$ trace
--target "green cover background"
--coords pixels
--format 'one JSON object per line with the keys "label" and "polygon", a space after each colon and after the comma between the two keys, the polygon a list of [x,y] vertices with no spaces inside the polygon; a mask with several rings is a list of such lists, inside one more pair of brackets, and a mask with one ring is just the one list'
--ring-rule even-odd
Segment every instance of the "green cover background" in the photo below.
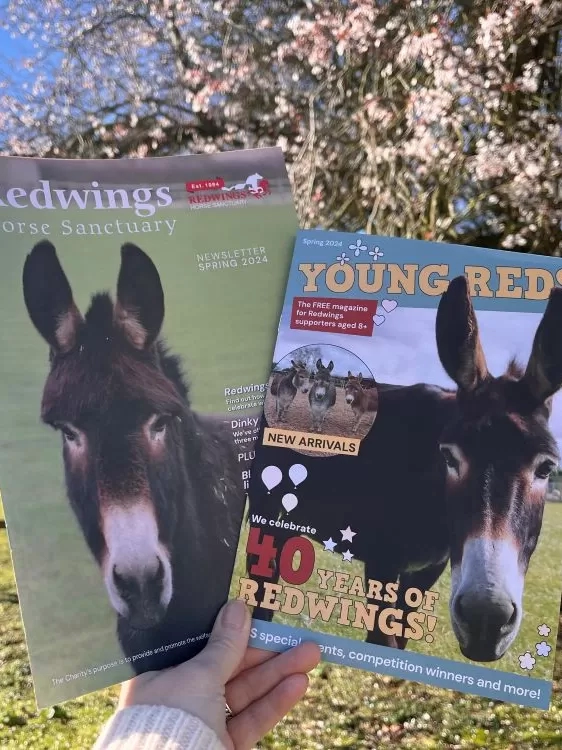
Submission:
{"label": "green cover background", "polygon": [[[132,211],[39,211],[32,209],[2,211],[1,220],[51,223],[51,235],[81,311],[85,313],[91,294],[105,289],[114,293],[120,259],[120,244],[131,239],[150,255],[159,270],[165,294],[166,312],[163,333],[173,352],[181,355],[191,388],[193,407],[202,412],[226,412],[223,388],[267,381],[297,220],[290,198],[272,203],[250,199],[247,206],[215,209],[159,209],[153,217],[137,218]],[[0,482],[36,689],[42,706],[131,677],[129,666],[117,667],[99,675],[53,687],[50,679],[113,661],[122,656],[115,634],[116,616],[109,604],[98,567],[91,557],[66,499],[60,439],[39,418],[41,393],[48,369],[48,347],[32,326],[23,301],[21,275],[26,254],[40,237],[1,233],[0,300],[1,309],[0,344],[2,355],[0,389]],[[162,233],[84,237],[63,237],[55,231],[63,218],[72,222],[143,221],[177,219],[173,236]],[[197,271],[196,253],[265,246],[269,263],[208,272]],[[255,409],[233,412],[233,418],[259,415]]]}

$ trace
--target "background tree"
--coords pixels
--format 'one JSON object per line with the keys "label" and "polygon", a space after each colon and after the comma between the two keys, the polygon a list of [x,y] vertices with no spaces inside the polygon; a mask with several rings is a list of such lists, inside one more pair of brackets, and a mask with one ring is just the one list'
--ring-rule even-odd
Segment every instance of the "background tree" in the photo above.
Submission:
{"label": "background tree", "polygon": [[451,241],[556,254],[562,252],[561,48],[562,4],[559,0],[486,0],[438,2],[431,0],[219,0],[210,3],[196,0],[0,0],[4,28],[34,41],[35,47],[12,82],[7,81],[0,102],[0,146],[5,153],[73,157],[119,157],[207,151],[278,144],[285,148],[302,224]]}

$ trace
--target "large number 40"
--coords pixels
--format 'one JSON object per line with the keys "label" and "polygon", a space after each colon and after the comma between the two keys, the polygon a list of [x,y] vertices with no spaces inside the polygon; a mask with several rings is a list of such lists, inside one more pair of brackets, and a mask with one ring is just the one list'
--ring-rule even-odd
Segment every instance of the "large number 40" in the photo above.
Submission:
{"label": "large number 40", "polygon": [[[279,561],[279,574],[284,581],[292,585],[301,585],[311,578],[315,563],[315,554],[314,547],[311,541],[301,536],[296,536],[288,539],[282,546]],[[277,549],[274,536],[262,534],[262,530],[251,526],[246,548],[247,554],[257,556],[257,561],[250,568],[250,574],[264,578],[271,578],[275,572],[271,564],[277,555]],[[301,554],[296,569],[294,565],[295,557],[297,552]]]}

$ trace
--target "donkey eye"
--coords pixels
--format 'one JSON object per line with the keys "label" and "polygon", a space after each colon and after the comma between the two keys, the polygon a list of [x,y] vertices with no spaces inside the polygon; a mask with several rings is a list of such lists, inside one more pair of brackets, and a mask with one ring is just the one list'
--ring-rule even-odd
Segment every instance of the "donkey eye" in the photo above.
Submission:
{"label": "donkey eye", "polygon": [[153,436],[162,436],[165,432],[170,419],[169,415],[161,415],[152,422],[150,429]]}
{"label": "donkey eye", "polygon": [[538,465],[535,470],[535,475],[537,478],[544,479],[548,478],[554,469],[555,465],[553,461],[549,460],[545,460]]}
{"label": "donkey eye", "polygon": [[69,443],[73,443],[78,442],[79,438],[79,434],[74,430],[67,424],[63,423],[57,423],[53,425],[53,426],[60,431],[63,437],[64,442]]}
{"label": "donkey eye", "polygon": [[440,446],[440,450],[446,464],[448,468],[450,468],[458,472],[460,467],[459,461],[454,455],[452,451],[449,447],[445,446]]}

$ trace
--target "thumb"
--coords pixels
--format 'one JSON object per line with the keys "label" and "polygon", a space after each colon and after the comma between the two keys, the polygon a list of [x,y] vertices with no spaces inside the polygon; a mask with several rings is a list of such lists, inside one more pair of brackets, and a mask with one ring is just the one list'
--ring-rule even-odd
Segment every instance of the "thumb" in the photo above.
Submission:
{"label": "thumb", "polygon": [[240,600],[232,600],[222,607],[217,617],[207,645],[193,660],[211,670],[214,678],[224,685],[231,677],[243,659],[248,643],[250,624],[250,618],[249,611],[244,602]]}

